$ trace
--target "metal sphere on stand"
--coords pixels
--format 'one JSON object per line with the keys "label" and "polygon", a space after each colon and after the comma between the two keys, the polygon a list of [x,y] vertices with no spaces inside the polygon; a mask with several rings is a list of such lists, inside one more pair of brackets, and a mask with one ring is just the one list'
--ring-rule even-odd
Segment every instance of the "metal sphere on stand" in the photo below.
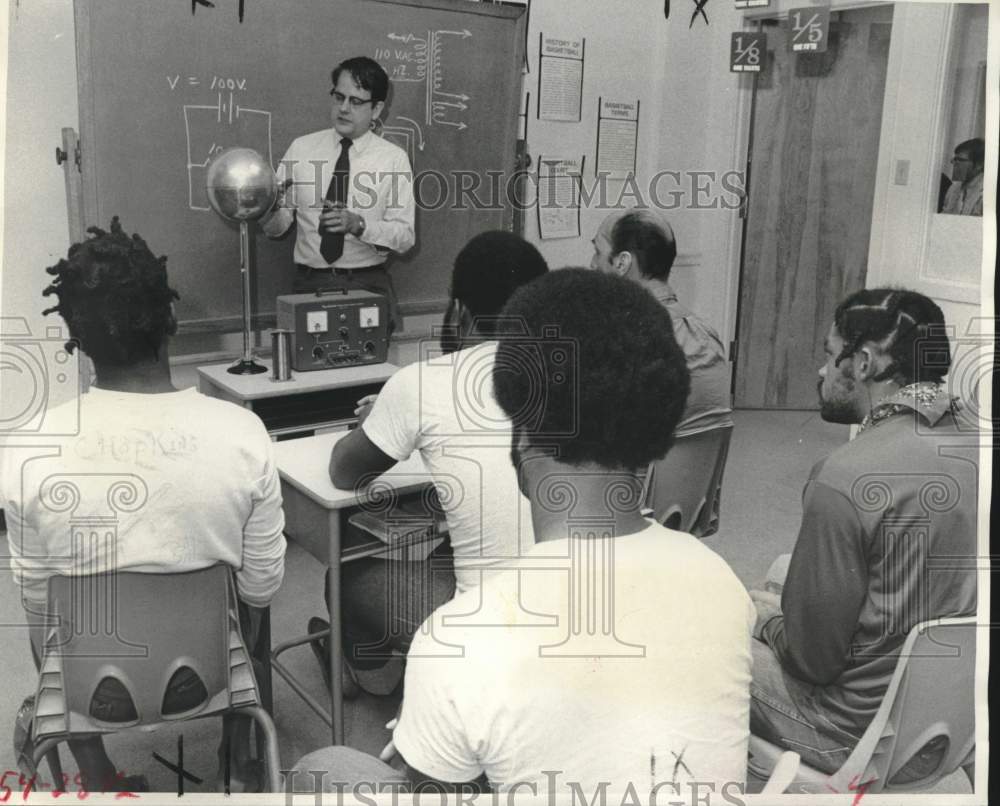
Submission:
{"label": "metal sphere on stand", "polygon": [[269,163],[256,151],[246,148],[231,148],[221,153],[210,162],[207,173],[207,188],[209,201],[213,209],[223,218],[233,221],[248,221],[260,219],[273,206],[277,193],[277,183],[275,174]]}
{"label": "metal sphere on stand", "polygon": [[243,283],[243,328],[244,346],[243,357],[227,371],[236,374],[254,374],[266,372],[266,367],[254,362],[251,344],[251,314],[248,222],[257,220],[266,214],[274,204],[277,194],[277,182],[275,174],[269,163],[256,151],[246,148],[231,148],[217,155],[208,165],[206,185],[210,205],[222,218],[240,223],[240,265]]}

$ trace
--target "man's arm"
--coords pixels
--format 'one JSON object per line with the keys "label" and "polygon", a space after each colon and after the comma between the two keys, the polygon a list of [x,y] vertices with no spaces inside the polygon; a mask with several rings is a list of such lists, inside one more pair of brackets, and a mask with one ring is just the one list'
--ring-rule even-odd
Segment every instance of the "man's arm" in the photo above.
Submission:
{"label": "man's arm", "polygon": [[409,791],[420,793],[427,792],[460,793],[464,795],[469,794],[481,794],[489,791],[489,784],[484,774],[476,779],[465,782],[448,782],[430,777],[412,767],[401,757],[403,765],[403,771],[410,783]]}
{"label": "man's arm", "polygon": [[389,456],[375,445],[360,425],[336,443],[331,455],[329,470],[331,480],[337,489],[350,490],[386,471],[396,464],[396,460]]}
{"label": "man's arm", "polygon": [[[485,774],[481,774],[478,778],[464,782],[450,782],[431,777],[410,765],[396,749],[392,738],[379,755],[379,760],[389,765],[406,777],[409,783],[408,792],[458,792],[464,794],[480,794],[490,791],[489,782]],[[399,721],[398,716],[385,725],[387,729],[394,730]]]}
{"label": "man's arm", "polygon": [[249,605],[256,607],[266,607],[280,587],[283,578],[286,543],[283,535],[284,523],[280,485],[272,443],[261,425],[263,448],[267,453],[262,476],[257,480],[253,496],[252,509],[243,532],[242,566],[236,573],[239,598]]}
{"label": "man's arm", "polygon": [[379,183],[379,191],[382,196],[383,213],[379,219],[362,211],[365,222],[365,229],[360,238],[363,242],[401,254],[410,249],[415,244],[415,203],[413,193],[412,171],[405,153],[399,153],[392,161],[386,174]]}
{"label": "man's arm", "polygon": [[340,489],[351,490],[393,467],[397,462],[406,459],[416,449],[419,438],[420,422],[419,369],[409,367],[396,371],[371,403],[371,395],[358,402],[359,426],[335,444],[330,460],[329,473],[334,486]]}
{"label": "man's arm", "polygon": [[447,791],[467,791],[485,779],[485,768],[473,748],[483,746],[483,742],[470,736],[465,710],[469,704],[468,695],[470,682],[477,686],[475,666],[436,656],[441,627],[432,614],[414,637],[405,671],[404,694],[397,723],[393,730],[392,748],[405,765],[405,773],[411,783],[411,790],[432,781]]}
{"label": "man's arm", "polygon": [[37,609],[43,613],[46,606],[48,577],[53,574],[52,563],[48,561],[46,548],[42,543],[39,533],[22,515],[21,501],[9,497],[3,501],[7,526],[7,541],[13,578],[20,588],[22,605],[29,609]]}
{"label": "man's arm", "polygon": [[868,571],[863,531],[854,508],[845,496],[822,483],[813,481],[808,486],[804,500],[803,519],[793,553],[781,598],[781,616],[766,612],[767,623],[760,624],[763,639],[772,647],[783,667],[799,679],[818,685],[826,685],[835,681],[847,664],[851,645],[868,587]]}
{"label": "man's arm", "polygon": [[279,164],[276,174],[278,192],[274,205],[260,220],[261,228],[268,237],[272,239],[280,238],[287,233],[295,222],[294,208],[295,204],[294,171],[294,158],[291,147]]}

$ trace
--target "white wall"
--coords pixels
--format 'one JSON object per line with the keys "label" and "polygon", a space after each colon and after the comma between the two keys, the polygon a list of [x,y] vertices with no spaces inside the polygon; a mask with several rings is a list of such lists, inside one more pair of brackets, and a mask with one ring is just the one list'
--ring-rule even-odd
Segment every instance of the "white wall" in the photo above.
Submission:
{"label": "white wall", "polygon": [[[711,24],[707,27],[699,16],[689,29],[693,4],[672,2],[672,13],[662,45],[668,55],[662,80],[655,88],[661,98],[660,157],[663,168],[684,171],[711,171],[717,174],[745,169],[746,127],[738,116],[739,96],[749,94],[753,79],[748,75],[728,72],[731,32],[742,29],[742,14],[729,2],[710,2],[705,6]],[[675,267],[671,281],[685,303],[717,328],[725,344],[734,337],[734,329],[741,222],[735,210],[723,208],[695,209],[690,192],[684,198],[684,208],[666,213],[674,224],[681,253],[688,258]]]}
{"label": "white wall", "polygon": [[[684,301],[724,334],[735,303],[730,294],[730,230],[739,225],[736,213],[728,208],[693,209],[690,171],[712,171],[718,175],[741,168],[736,142],[739,135],[732,118],[736,95],[750,80],[728,72],[729,35],[739,27],[739,16],[730,2],[707,4],[709,27],[699,16],[692,27],[688,26],[693,5],[673,2],[670,19],[664,19],[662,0],[640,0],[623,5],[619,0],[588,0],[584,2],[537,0],[532,6],[528,41],[531,70],[524,88],[532,93],[532,115],[527,132],[530,154],[586,155],[586,172],[592,179],[596,158],[597,105],[599,96],[641,101],[636,180],[645,195],[652,179],[659,171],[678,171],[684,176],[679,185],[666,178],[657,186],[661,204],[675,208],[662,211],[674,228],[679,250],[671,281]],[[581,124],[534,120],[538,62],[538,32],[587,37]],[[593,252],[590,240],[607,211],[595,207],[582,210],[580,238],[539,241],[535,212],[529,214],[525,235],[537,244],[552,267],[587,264]],[[613,202],[622,192],[624,182],[610,182],[608,196]],[[735,196],[721,192],[716,181],[712,186],[712,198],[722,194],[731,204]],[[670,195],[683,190],[682,197]]]}
{"label": "white wall", "polygon": [[[2,1],[7,30],[6,110],[3,119],[5,141],[2,261],[2,315],[26,317],[34,333],[41,332],[41,310],[52,304],[40,296],[50,277],[43,270],[66,255],[69,239],[63,169],[55,164],[54,151],[61,143],[61,127],[77,127],[78,118],[74,32],[72,3],[67,0],[34,0],[17,2]],[[50,327],[60,322],[50,316],[45,324]]]}
{"label": "white wall", "polygon": [[[532,172],[537,171],[538,155],[586,157],[585,174],[592,184],[595,170],[599,98],[641,102],[637,160],[637,180],[642,187],[662,164],[660,126],[660,97],[655,88],[663,81],[667,51],[665,39],[669,24],[663,17],[663,0],[633,0],[625,14],[620,0],[535,0],[531,7],[527,40],[530,71],[524,78],[524,92],[531,95],[527,133],[529,152],[533,159]],[[544,121],[536,119],[539,66],[539,32],[551,37],[586,38],[581,123]],[[595,207],[581,211],[580,238],[539,240],[536,211],[526,211],[525,236],[536,244],[552,268],[570,265],[588,265],[593,253],[590,241],[607,211],[599,209]],[[621,180],[608,183],[609,199],[616,200],[625,186]]]}
{"label": "white wall", "polygon": [[[0,6],[4,28],[1,54],[7,67],[0,82],[0,98],[7,102],[0,116],[4,152],[3,177],[3,224],[0,236],[0,310],[0,331],[7,337],[28,335],[57,340],[57,345],[66,336],[65,326],[57,316],[42,317],[41,310],[52,305],[52,298],[44,299],[41,293],[51,279],[44,269],[66,255],[69,239],[63,170],[55,162],[54,151],[61,142],[61,127],[77,125],[76,73],[72,4],[66,0],[34,0],[17,3],[4,0]],[[27,392],[22,385],[28,381],[4,363],[5,372],[0,377],[0,394],[14,408]],[[58,404],[75,394],[73,383],[51,383],[47,392],[49,404]],[[11,412],[4,409],[5,419]]]}

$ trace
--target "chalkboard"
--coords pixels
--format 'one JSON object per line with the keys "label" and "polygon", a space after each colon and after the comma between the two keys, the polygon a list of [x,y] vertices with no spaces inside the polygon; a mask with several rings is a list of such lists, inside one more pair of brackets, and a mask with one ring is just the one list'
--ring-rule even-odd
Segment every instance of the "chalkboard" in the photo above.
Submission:
{"label": "chalkboard", "polygon": [[[390,261],[390,270],[403,308],[431,307],[445,299],[454,256],[471,235],[486,229],[510,228],[513,216],[503,185],[514,173],[524,36],[523,8],[455,0],[214,0],[214,7],[200,0],[76,0],[84,214],[88,223],[104,226],[118,213],[127,231],[141,233],[156,254],[167,254],[170,280],[181,296],[176,310],[184,331],[240,327],[239,231],[209,208],[204,188],[206,167],[211,155],[234,145],[260,150],[275,167],[294,137],[331,126],[330,71],[340,60],[361,54],[377,59],[391,76],[392,86],[385,111],[383,136],[407,149],[426,206],[416,212],[417,246]],[[256,311],[274,312],[276,295],[291,291],[294,232],[282,241],[270,241],[255,227]],[[453,188],[477,182],[483,182],[475,197],[457,198]],[[442,200],[443,184],[434,174],[447,177],[449,192]]]}

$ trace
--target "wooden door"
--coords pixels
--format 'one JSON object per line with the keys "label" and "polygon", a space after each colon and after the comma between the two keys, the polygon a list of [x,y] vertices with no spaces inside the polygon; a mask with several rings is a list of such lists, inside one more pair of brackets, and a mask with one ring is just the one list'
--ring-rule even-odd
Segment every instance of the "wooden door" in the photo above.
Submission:
{"label": "wooden door", "polygon": [[749,194],[741,271],[735,399],[738,408],[817,409],[817,370],[823,359],[823,342],[837,302],[845,295],[864,286],[891,25],[892,6],[833,13],[826,53],[802,54],[788,51],[788,21],[765,21],[769,53],[764,72],[757,77],[750,152],[748,156]]}

